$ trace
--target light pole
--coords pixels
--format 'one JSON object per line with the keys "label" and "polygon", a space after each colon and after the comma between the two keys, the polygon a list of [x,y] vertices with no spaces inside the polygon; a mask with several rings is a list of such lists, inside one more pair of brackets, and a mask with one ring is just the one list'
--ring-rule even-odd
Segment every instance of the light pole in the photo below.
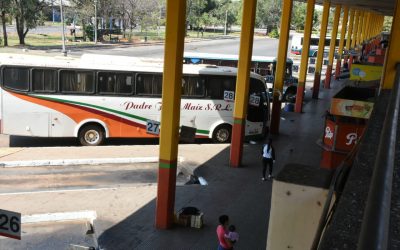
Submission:
{"label": "light pole", "polygon": [[225,24],[224,31],[224,35],[227,35],[227,24],[228,10],[226,10],[225,17]]}
{"label": "light pole", "polygon": [[52,21],[53,25],[55,21],[55,15],[54,4],[54,0],[52,0]]}
{"label": "light pole", "polygon": [[97,0],[94,0],[95,8],[95,18],[94,33],[94,43],[97,44]]}
{"label": "light pole", "polygon": [[62,25],[62,54],[65,56],[67,56],[67,52],[65,46],[65,39],[64,28],[65,30],[64,24],[63,9],[63,5],[62,0],[60,0],[60,13]]}

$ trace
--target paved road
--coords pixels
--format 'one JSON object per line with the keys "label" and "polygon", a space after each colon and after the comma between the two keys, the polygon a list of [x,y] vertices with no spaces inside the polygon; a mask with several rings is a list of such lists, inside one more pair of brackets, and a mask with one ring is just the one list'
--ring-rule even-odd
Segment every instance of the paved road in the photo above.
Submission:
{"label": "paved road", "polygon": [[[114,48],[78,49],[70,49],[72,55],[80,55],[84,53],[91,53],[113,55],[135,56],[140,57],[149,57],[162,58],[164,54],[164,45],[155,45],[151,46],[126,46]],[[185,51],[190,52],[214,53],[233,54],[238,54],[239,50],[240,38],[230,38],[227,39],[195,41],[185,44]],[[253,45],[253,55],[262,56],[271,56],[275,57],[277,55],[278,43],[278,39],[264,38],[255,38]]]}
{"label": "paved road", "polygon": [[[156,183],[157,179],[157,172],[158,168],[156,163],[140,164],[118,164],[96,165],[68,166],[48,166],[28,167],[6,168],[2,169],[0,173],[0,193],[24,192],[50,190],[55,190],[97,188],[105,188],[127,186],[129,187],[151,183]],[[181,182],[178,184],[185,184]]]}

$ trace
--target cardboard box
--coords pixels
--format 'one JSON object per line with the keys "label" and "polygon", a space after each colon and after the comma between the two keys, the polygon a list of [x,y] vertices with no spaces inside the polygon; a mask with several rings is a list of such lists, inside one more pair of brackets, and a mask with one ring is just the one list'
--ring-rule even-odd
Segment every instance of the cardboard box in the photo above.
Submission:
{"label": "cardboard box", "polygon": [[189,227],[191,222],[191,217],[190,215],[178,214],[177,215],[177,219],[176,224],[181,225],[187,227]]}
{"label": "cardboard box", "polygon": [[194,228],[202,228],[203,224],[203,215],[205,214],[201,213],[198,215],[192,215],[191,218],[191,227]]}

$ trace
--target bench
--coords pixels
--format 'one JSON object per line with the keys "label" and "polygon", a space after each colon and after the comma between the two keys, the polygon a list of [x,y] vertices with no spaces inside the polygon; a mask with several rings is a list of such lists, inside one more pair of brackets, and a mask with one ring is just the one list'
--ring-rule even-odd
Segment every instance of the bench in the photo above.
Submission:
{"label": "bench", "polygon": [[111,43],[115,43],[119,42],[119,38],[117,37],[110,37],[110,41]]}

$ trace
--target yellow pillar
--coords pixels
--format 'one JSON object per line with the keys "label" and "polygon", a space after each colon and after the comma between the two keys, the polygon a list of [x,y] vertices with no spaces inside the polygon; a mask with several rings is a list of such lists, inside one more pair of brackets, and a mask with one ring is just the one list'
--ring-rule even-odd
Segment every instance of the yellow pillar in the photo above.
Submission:
{"label": "yellow pillar", "polygon": [[381,15],[377,15],[376,21],[375,32],[376,35],[379,35],[380,31],[379,33],[381,19]]}
{"label": "yellow pillar", "polygon": [[373,21],[373,29],[372,33],[373,31],[373,36],[377,36],[378,34],[378,30],[377,32],[378,28],[377,29],[378,25],[378,20],[379,18],[377,14],[372,15],[374,16]]}
{"label": "yellow pillar", "polygon": [[164,65],[162,90],[162,105],[161,122],[162,128],[160,136],[160,150],[159,161],[158,184],[156,207],[156,227],[159,229],[166,229],[171,227],[173,223],[175,194],[177,161],[179,133],[180,107],[182,72],[185,28],[186,8],[186,0],[168,0],[166,8],[166,30],[164,60]]}
{"label": "yellow pillar", "polygon": [[320,37],[318,46],[318,50],[316,64],[314,81],[313,88],[313,93],[312,97],[315,99],[318,99],[319,90],[320,86],[321,74],[323,59],[324,50],[328,23],[330,8],[330,1],[326,0],[324,0],[323,5],[323,10],[321,23],[320,32]]}
{"label": "yellow pillar", "polygon": [[382,18],[380,28],[380,32],[383,31],[384,28],[385,16],[382,16]]}
{"label": "yellow pillar", "polygon": [[355,16],[354,31],[353,40],[352,38],[351,47],[354,49],[355,48],[357,44],[359,24],[360,12],[361,11],[357,10],[355,12]]}
{"label": "yellow pillar", "polygon": [[315,0],[307,0],[307,9],[305,27],[304,31],[301,58],[299,77],[297,89],[296,101],[295,106],[295,112],[300,113],[302,112],[303,101],[305,88],[306,79],[308,68],[308,61],[309,55],[310,41],[312,30],[313,24],[313,20],[315,5]]}
{"label": "yellow pillar", "polygon": [[398,44],[400,40],[400,0],[396,0],[396,6],[394,12],[391,30],[390,37],[385,60],[383,72],[383,76],[381,82],[381,88],[386,89],[392,89],[395,82],[396,70],[396,66],[400,59],[400,51],[398,48]]}
{"label": "yellow pillar", "polygon": [[378,14],[376,18],[375,33],[377,35],[379,35],[379,31],[380,25],[381,16],[379,15]]}
{"label": "yellow pillar", "polygon": [[274,84],[273,97],[273,102],[271,120],[271,133],[275,134],[279,134],[279,126],[280,118],[281,102],[280,97],[282,94],[285,75],[286,69],[286,61],[288,44],[289,38],[290,24],[293,0],[283,0],[282,12],[281,13],[280,33],[278,53],[277,60],[276,71]]}
{"label": "yellow pillar", "polygon": [[357,36],[357,46],[361,45],[362,41],[361,41],[362,25],[363,21],[364,11],[361,11],[360,13],[358,25]]}
{"label": "yellow pillar", "polygon": [[371,37],[370,31],[371,19],[371,14],[370,11],[367,15],[366,25],[365,40],[369,40]]}
{"label": "yellow pillar", "polygon": [[344,47],[344,43],[346,35],[347,28],[348,16],[349,9],[348,6],[344,6],[343,9],[343,15],[341,27],[341,32],[340,37],[338,54],[338,58],[336,62],[335,78],[336,80],[339,78],[341,69],[341,63],[343,52]]}
{"label": "yellow pillar", "polygon": [[232,139],[230,155],[230,167],[238,167],[241,165],[244,137],[245,123],[248,103],[249,83],[249,75],[251,64],[252,49],[253,45],[254,28],[256,8],[256,0],[244,0],[243,5],[242,26],[241,31],[240,46],[238,66],[238,74],[236,83],[236,87],[234,111],[234,122],[232,132]]}
{"label": "yellow pillar", "polygon": [[351,47],[352,41],[353,38],[354,40],[353,32],[354,22],[355,10],[353,9],[351,9],[350,12],[349,29],[347,35],[346,46],[346,50],[349,51]]}
{"label": "yellow pillar", "polygon": [[370,24],[370,33],[371,37],[374,37],[375,36],[376,20],[376,16],[374,13],[371,15]]}
{"label": "yellow pillar", "polygon": [[376,16],[373,12],[371,15],[370,22],[370,37],[375,37],[375,33],[376,21]]}
{"label": "yellow pillar", "polygon": [[364,12],[363,15],[361,29],[361,33],[360,44],[363,44],[366,38],[365,32],[366,34],[366,25],[367,17],[368,13],[366,12]]}
{"label": "yellow pillar", "polygon": [[338,29],[338,27],[341,11],[341,5],[336,5],[335,12],[333,27],[331,35],[330,47],[329,52],[329,63],[327,67],[325,83],[325,88],[330,88],[331,76],[332,72],[332,68],[334,57],[335,51],[335,47]]}

